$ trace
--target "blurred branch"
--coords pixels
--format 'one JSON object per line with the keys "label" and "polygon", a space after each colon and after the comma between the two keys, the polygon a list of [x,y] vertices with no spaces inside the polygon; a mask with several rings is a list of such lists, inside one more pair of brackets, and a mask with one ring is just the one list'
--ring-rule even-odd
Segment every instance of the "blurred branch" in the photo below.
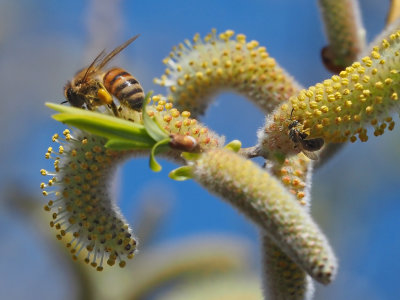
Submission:
{"label": "blurred branch", "polygon": [[87,17],[85,18],[89,40],[89,42],[86,51],[86,58],[91,61],[102,49],[107,48],[111,45],[115,45],[116,41],[123,31],[124,25],[124,19],[122,11],[122,4],[123,0],[116,0],[112,1],[106,0],[90,0],[88,4]]}
{"label": "blurred branch", "polygon": [[386,25],[388,25],[392,23],[397,19],[400,17],[400,0],[391,0],[391,2],[387,17],[386,21]]}
{"label": "blurred branch", "polygon": [[152,251],[147,250],[145,253],[141,253],[140,259],[134,260],[131,268],[134,273],[141,274],[132,281],[130,300],[144,300],[157,289],[159,289],[177,280],[182,279],[187,280],[191,278],[198,280],[201,276],[221,273],[224,274],[235,272],[244,272],[249,255],[246,241],[235,238],[230,238],[223,236],[209,236],[182,240],[181,242],[175,241],[165,246],[160,246],[156,249]]}
{"label": "blurred branch", "polygon": [[[232,300],[236,299],[245,300],[259,300],[263,299],[259,284],[259,280],[255,275],[250,273],[249,274],[243,273],[245,274],[238,274],[226,276],[211,276],[207,278],[189,282],[182,284],[177,288],[163,294],[156,300],[205,300],[203,299],[212,300]],[[271,298],[265,300],[276,300]]]}
{"label": "blurred branch", "polygon": [[320,9],[323,22],[325,26],[325,31],[328,41],[328,45],[322,49],[322,59],[325,66],[328,70],[334,73],[338,73],[357,59],[358,54],[362,51],[365,46],[365,30],[362,24],[360,12],[357,0],[319,0]]}

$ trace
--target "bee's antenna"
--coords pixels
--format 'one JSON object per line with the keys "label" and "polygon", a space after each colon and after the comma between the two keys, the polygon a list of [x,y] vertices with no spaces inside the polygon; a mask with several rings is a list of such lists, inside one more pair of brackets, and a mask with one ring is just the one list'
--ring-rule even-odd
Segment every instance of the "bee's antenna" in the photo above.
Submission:
{"label": "bee's antenna", "polygon": [[63,104],[68,103],[68,100],[66,100],[62,102],[59,104]]}
{"label": "bee's antenna", "polygon": [[292,120],[292,116],[294,109],[295,108],[292,108],[290,116],[290,120]]}

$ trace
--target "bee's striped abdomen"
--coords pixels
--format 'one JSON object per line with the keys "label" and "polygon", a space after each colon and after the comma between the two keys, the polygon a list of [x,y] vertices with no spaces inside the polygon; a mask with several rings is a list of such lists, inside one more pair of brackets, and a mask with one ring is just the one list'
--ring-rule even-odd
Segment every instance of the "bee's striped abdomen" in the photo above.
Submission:
{"label": "bee's striped abdomen", "polygon": [[108,92],[115,96],[119,100],[121,104],[135,110],[141,110],[143,104],[144,98],[144,92],[139,82],[130,74],[121,68],[113,68],[104,74],[103,81],[104,85]]}

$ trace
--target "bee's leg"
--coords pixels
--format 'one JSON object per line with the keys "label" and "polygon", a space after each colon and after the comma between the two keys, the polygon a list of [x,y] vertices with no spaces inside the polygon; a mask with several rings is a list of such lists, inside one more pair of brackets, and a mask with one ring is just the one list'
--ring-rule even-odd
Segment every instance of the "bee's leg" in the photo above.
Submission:
{"label": "bee's leg", "polygon": [[107,105],[112,109],[113,112],[116,117],[119,117],[119,112],[117,107],[114,101],[112,101],[111,104]]}
{"label": "bee's leg", "polygon": [[93,111],[94,109],[92,105],[91,106],[91,102],[90,104],[89,101],[86,101],[85,105],[86,103],[86,108],[89,110]]}

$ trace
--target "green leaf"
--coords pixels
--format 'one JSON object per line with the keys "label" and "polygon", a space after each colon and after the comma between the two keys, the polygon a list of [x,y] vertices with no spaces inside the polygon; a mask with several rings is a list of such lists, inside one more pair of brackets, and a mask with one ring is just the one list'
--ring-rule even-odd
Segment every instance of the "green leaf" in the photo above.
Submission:
{"label": "green leaf", "polygon": [[60,112],[62,112],[53,116],[53,118],[61,122],[74,126],[78,128],[109,139],[131,140],[135,142],[140,142],[148,145],[150,149],[154,144],[154,140],[150,137],[142,124],[135,123],[119,118],[77,108],[64,106],[51,103],[46,103],[47,106]]}
{"label": "green leaf", "polygon": [[195,153],[187,152],[183,152],[181,155],[185,160],[190,161],[197,160],[199,157],[200,159],[201,153]]}
{"label": "green leaf", "polygon": [[162,168],[160,164],[156,161],[155,156],[157,154],[167,149],[168,149],[168,145],[170,141],[170,140],[169,136],[168,138],[162,140],[156,143],[151,150],[150,157],[149,165],[151,170],[155,172],[157,172],[161,171]]}
{"label": "green leaf", "polygon": [[142,113],[143,117],[144,126],[146,129],[148,134],[156,141],[160,141],[165,139],[169,137],[169,134],[163,129],[161,127],[157,122],[154,117],[150,117],[147,112],[146,110],[147,108],[148,100],[151,96],[151,92],[147,93],[147,94],[143,103]]}
{"label": "green leaf", "polygon": [[234,140],[232,141],[226,145],[225,146],[224,148],[229,149],[237,153],[240,149],[242,145],[240,141],[238,140]]}
{"label": "green leaf", "polygon": [[151,147],[146,143],[136,142],[131,140],[113,139],[109,139],[105,145],[105,147],[114,150],[125,150],[144,149],[150,149]]}
{"label": "green leaf", "polygon": [[284,153],[277,151],[276,150],[273,154],[273,156],[276,160],[277,161],[281,164],[283,164],[284,160],[285,162],[286,156]]}
{"label": "green leaf", "polygon": [[190,166],[183,166],[174,170],[169,173],[169,177],[177,181],[183,181],[187,180],[192,179],[192,167]]}

